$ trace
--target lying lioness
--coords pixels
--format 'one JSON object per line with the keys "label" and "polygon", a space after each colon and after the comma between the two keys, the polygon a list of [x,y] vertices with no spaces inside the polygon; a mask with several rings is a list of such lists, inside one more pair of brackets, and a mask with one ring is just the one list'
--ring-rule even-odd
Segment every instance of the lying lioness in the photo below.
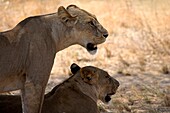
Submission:
{"label": "lying lioness", "polygon": [[66,9],[62,6],[58,8],[58,12],[51,14],[26,18],[26,19],[20,22],[17,26],[10,30],[4,32],[0,32],[0,93],[8,91],[16,90],[21,89],[22,101],[23,105],[22,105],[24,113],[40,113],[46,85],[48,81],[49,77],[53,64],[55,56],[57,52],[75,44],[78,44],[86,48],[91,54],[95,53],[97,49],[97,45],[103,43],[108,35],[107,31],[97,20],[95,16],[82,9],[81,9],[74,5],[69,5]]}
{"label": "lying lioness", "polygon": [[[77,65],[76,64],[72,64],[71,68],[72,72],[74,75],[69,78],[62,83],[53,88],[52,91],[45,95],[45,97],[42,109],[42,113],[99,113],[97,105],[97,100],[99,99],[104,102],[106,103],[110,101],[111,100],[110,96],[112,96],[116,91],[119,85],[119,82],[113,78],[105,71],[96,67],[88,66],[81,68]],[[0,98],[0,113],[20,113],[22,112],[21,105],[21,101],[20,96],[1,95]]]}

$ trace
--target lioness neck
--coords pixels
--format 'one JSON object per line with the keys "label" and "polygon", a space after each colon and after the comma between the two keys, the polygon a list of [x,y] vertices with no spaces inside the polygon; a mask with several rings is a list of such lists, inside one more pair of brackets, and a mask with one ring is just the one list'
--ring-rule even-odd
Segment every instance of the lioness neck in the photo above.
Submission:
{"label": "lioness neck", "polygon": [[70,46],[75,44],[74,28],[73,27],[69,27],[62,22],[57,15],[56,17],[55,15],[55,19],[54,17],[49,17],[49,18],[51,22],[51,35],[56,45],[56,50],[57,52],[66,48]]}
{"label": "lioness neck", "polygon": [[86,95],[90,97],[93,101],[97,102],[98,98],[98,93],[97,89],[95,85],[91,85],[87,83],[84,82],[80,76],[77,76],[75,79],[76,83],[75,81],[77,88],[78,86],[78,89]]}

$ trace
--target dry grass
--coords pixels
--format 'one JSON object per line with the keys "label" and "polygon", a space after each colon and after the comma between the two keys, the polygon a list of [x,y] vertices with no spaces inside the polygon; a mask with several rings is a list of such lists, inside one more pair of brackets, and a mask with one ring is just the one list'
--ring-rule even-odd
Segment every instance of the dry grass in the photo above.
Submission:
{"label": "dry grass", "polygon": [[[121,85],[117,94],[113,98],[113,100],[108,106],[102,105],[108,112],[123,113],[129,112],[138,113],[155,113],[170,112],[170,79],[169,75],[170,69],[170,20],[170,8],[169,10],[170,1],[166,0],[106,0],[58,0],[0,0],[0,31],[4,31],[12,28],[20,21],[29,16],[49,13],[57,11],[58,6],[62,5],[66,6],[73,3],[84,9],[95,14],[100,22],[108,29],[110,36],[107,40],[107,42],[99,46],[99,50],[97,54],[93,56],[89,55],[81,46],[72,46],[65,50],[58,53],[55,62],[51,75],[52,75],[49,83],[49,87],[54,86],[56,78],[60,75],[68,75],[69,71],[69,66],[74,62],[82,66],[89,65],[97,66],[106,70],[112,75],[118,73],[115,77],[120,81]],[[71,52],[74,47],[75,52]]]}

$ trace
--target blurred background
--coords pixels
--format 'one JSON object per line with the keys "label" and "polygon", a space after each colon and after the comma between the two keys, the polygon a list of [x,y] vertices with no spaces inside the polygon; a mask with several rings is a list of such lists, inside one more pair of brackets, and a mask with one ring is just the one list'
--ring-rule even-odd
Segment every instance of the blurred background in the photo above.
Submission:
{"label": "blurred background", "polygon": [[58,7],[62,6],[66,7],[71,4],[74,4],[81,8],[86,10],[91,13],[95,14],[100,23],[109,31],[109,36],[106,42],[98,46],[98,51],[96,55],[90,55],[85,49],[78,45],[72,46],[56,54],[55,62],[51,73],[51,77],[48,84],[47,92],[52,88],[70,75],[70,66],[73,62],[78,64],[83,67],[83,66],[92,65],[103,69],[107,71],[115,78],[120,81],[120,87],[116,95],[112,96],[112,101],[107,106],[100,102],[99,103],[99,107],[103,112],[118,113],[166,113],[170,113],[170,42],[170,1],[166,0],[0,0],[0,32],[5,31],[13,28],[19,22],[27,17],[57,12]]}

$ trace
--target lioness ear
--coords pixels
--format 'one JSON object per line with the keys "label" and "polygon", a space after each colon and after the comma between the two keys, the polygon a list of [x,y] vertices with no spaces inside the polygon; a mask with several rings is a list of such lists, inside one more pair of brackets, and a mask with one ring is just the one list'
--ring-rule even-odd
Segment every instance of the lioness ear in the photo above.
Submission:
{"label": "lioness ear", "polygon": [[66,9],[68,10],[70,8],[80,8],[78,7],[77,6],[72,4],[73,5],[69,5]]}
{"label": "lioness ear", "polygon": [[76,15],[75,17],[71,16],[71,14],[62,6],[61,5],[58,9],[58,15],[59,17],[62,21],[63,22],[67,25],[70,26],[74,26],[72,25],[76,24],[77,20]]}
{"label": "lioness ear", "polygon": [[98,79],[98,77],[97,73],[94,72],[89,69],[81,68],[80,71],[81,76],[84,81],[85,82],[91,85],[94,84],[96,84]]}
{"label": "lioness ear", "polygon": [[77,72],[78,70],[79,72],[80,68],[77,64],[73,63],[70,67],[72,74],[76,74]]}

